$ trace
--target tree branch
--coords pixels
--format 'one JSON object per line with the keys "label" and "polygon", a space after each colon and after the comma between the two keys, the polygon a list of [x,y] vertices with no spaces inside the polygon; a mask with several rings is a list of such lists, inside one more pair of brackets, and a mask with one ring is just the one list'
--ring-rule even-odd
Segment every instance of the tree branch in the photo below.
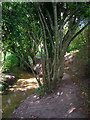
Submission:
{"label": "tree branch", "polygon": [[[68,17],[70,18],[66,18],[66,19],[61,26],[61,28],[60,29],[64,28],[63,27],[67,22],[68,21],[72,18],[73,15],[77,13],[77,12],[80,7],[80,6]],[[60,30],[58,31],[60,32]]]}
{"label": "tree branch", "polygon": [[[81,6],[78,6],[74,12],[68,17],[70,18],[66,18],[66,19],[63,23],[60,29],[59,28],[59,32],[61,28],[62,29],[65,24],[72,18],[72,16],[77,14],[77,12]],[[84,9],[86,9],[86,7],[81,8]]]}
{"label": "tree branch", "polygon": [[53,32],[53,22],[48,10],[46,9],[48,16],[49,20],[51,24],[50,25]]}
{"label": "tree branch", "polygon": [[80,22],[80,18],[79,18],[76,24],[75,24],[70,27],[74,28],[70,30],[71,29],[68,30],[63,39],[63,45],[68,38],[69,37],[70,37],[71,32],[74,33],[74,31],[75,31],[77,27]]}
{"label": "tree branch", "polygon": [[50,40],[53,48],[54,50],[54,46],[51,34],[46,21],[41,9],[39,5],[38,4],[38,9],[40,13],[45,24],[47,30],[50,37]]}
{"label": "tree branch", "polygon": [[89,25],[89,21],[81,30],[76,33],[73,37],[68,40],[64,47],[66,49],[63,50],[63,54],[65,54],[65,52],[66,52],[71,41],[79,34]]}
{"label": "tree branch", "polygon": [[90,22],[89,22],[80,30],[71,38],[70,42],[79,34],[90,24]]}
{"label": "tree branch", "polygon": [[[43,42],[44,46],[44,50],[46,55],[46,65],[48,77],[48,84],[49,82],[48,86],[50,89],[50,74],[49,61],[48,48],[47,47],[46,34],[45,27],[40,14],[38,10],[40,20],[42,25],[43,32],[44,38]],[[45,41],[44,42],[44,40],[45,40]]]}

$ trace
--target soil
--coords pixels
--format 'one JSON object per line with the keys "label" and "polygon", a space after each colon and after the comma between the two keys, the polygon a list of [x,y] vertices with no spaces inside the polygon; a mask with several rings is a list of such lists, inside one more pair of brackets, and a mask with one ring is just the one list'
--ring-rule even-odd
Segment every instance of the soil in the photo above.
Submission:
{"label": "soil", "polygon": [[[88,64],[87,63],[85,60],[87,59],[85,59],[86,57],[84,56],[86,55],[83,55],[84,53],[81,55],[81,51],[80,53],[78,50],[72,53],[67,54],[65,57],[65,71],[71,75],[73,81],[76,82],[81,86],[82,86],[82,87],[88,94],[88,86],[90,77],[88,76],[89,74],[89,69],[88,70],[87,67]],[[83,60],[82,58],[78,58],[77,54],[78,55],[80,56],[79,57],[81,56],[80,55],[85,57],[85,58]],[[88,67],[89,68],[89,66]]]}
{"label": "soil", "polygon": [[58,89],[53,93],[49,95],[47,95],[40,99],[36,94],[34,94],[29,97],[14,111],[10,117],[11,118],[88,118],[87,109],[86,109],[84,96],[82,95],[80,90],[77,84],[73,83],[69,75],[65,73],[64,72],[64,76],[62,80]]}
{"label": "soil", "polygon": [[[78,71],[77,72],[77,67],[76,62],[72,66],[72,61],[76,59],[77,60],[75,57],[76,52],[75,54],[71,54],[65,57],[65,66],[66,66],[64,75],[62,80],[58,87],[54,92],[55,93],[49,94],[51,95],[46,95],[42,98],[41,99],[38,95],[34,94],[29,97],[11,114],[10,118],[44,118],[85,118],[85,120],[89,119],[88,118],[88,110],[86,100],[87,99],[82,92],[81,88],[80,87],[80,83],[84,83],[80,81],[84,81],[81,79],[76,79],[76,75]],[[79,72],[80,74],[81,77],[81,72]],[[85,86],[86,86],[87,89],[87,83]],[[76,66],[76,67],[74,66],[75,64]],[[83,79],[85,80],[85,78]],[[85,83],[85,81],[83,82]],[[73,76],[75,77],[72,77]]]}

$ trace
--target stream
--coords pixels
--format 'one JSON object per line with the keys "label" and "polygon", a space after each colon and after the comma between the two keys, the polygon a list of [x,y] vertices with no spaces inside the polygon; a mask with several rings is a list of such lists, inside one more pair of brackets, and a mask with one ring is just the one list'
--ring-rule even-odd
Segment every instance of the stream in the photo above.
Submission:
{"label": "stream", "polygon": [[[0,118],[9,118],[9,117],[16,108],[20,106],[19,105],[23,102],[24,102],[25,99],[30,96],[30,95],[35,93],[35,90],[38,86],[36,79],[36,78],[33,77],[33,75],[25,71],[17,69],[17,71],[19,74],[18,73],[18,78],[14,79],[12,78],[15,77],[11,74],[5,73],[1,73],[2,66],[3,56],[2,52],[0,50]],[[3,94],[2,86],[5,81],[6,81],[6,84],[8,81],[8,90],[5,91],[5,94]],[[4,77],[4,78],[2,77],[3,75]],[[9,79],[6,78],[8,77]],[[12,86],[11,84],[12,82]]]}
{"label": "stream", "polygon": [[20,71],[19,78],[19,80],[18,78],[14,84],[13,82],[13,86],[9,86],[8,92],[7,93],[2,95],[2,118],[8,118],[15,109],[23,102],[24,102],[24,100],[32,94],[35,93],[35,88],[39,87],[38,86],[36,79],[29,73],[24,71]]}

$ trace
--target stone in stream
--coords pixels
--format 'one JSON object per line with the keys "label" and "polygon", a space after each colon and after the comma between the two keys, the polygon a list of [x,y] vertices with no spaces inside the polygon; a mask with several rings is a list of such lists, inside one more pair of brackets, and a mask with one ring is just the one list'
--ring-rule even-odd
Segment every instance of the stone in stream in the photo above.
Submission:
{"label": "stone in stream", "polygon": [[24,82],[23,82],[19,85],[22,86]]}
{"label": "stone in stream", "polygon": [[25,92],[27,92],[27,89],[25,89]]}
{"label": "stone in stream", "polygon": [[16,93],[14,95],[16,98]]}
{"label": "stone in stream", "polygon": [[11,99],[9,97],[8,101],[9,105],[11,103]]}
{"label": "stone in stream", "polygon": [[24,96],[27,94],[23,93],[23,97]]}

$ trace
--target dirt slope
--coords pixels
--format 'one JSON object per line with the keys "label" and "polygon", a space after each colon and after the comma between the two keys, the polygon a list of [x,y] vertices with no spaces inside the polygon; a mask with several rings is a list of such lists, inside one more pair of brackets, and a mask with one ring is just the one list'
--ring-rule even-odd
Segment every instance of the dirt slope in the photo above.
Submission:
{"label": "dirt slope", "polygon": [[68,74],[64,73],[64,76],[60,84],[58,89],[56,90],[54,94],[44,96],[41,100],[38,96],[37,96],[34,94],[29,97],[14,111],[10,117],[11,118],[88,118],[87,109],[85,105],[85,100],[81,93],[79,86],[73,82]]}

